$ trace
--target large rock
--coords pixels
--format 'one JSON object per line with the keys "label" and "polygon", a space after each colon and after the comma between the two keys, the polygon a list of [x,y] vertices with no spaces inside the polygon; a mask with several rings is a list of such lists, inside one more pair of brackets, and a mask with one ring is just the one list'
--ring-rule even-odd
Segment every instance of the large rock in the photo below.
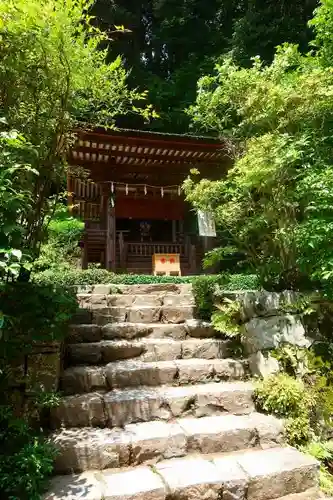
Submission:
{"label": "large rock", "polygon": [[127,361],[122,361],[115,363],[110,363],[107,365],[105,370],[108,383],[113,388],[148,386],[156,386],[173,383],[176,377],[177,369],[175,362],[171,361],[149,362],[145,362],[138,360],[131,360]]}
{"label": "large rock", "polygon": [[62,376],[62,391],[66,394],[72,394],[88,392],[107,388],[107,380],[104,367],[77,366],[75,367],[71,367],[65,370]]}
{"label": "large rock", "polygon": [[254,318],[244,325],[244,343],[246,348],[249,353],[253,353],[261,350],[278,348],[281,344],[287,343],[301,347],[309,347],[310,341],[306,338],[303,324],[298,316],[290,315],[286,315],[282,316],[275,316],[264,318]]}
{"label": "large rock", "polygon": [[299,295],[295,292],[289,290],[280,293],[264,291],[253,291],[238,293],[235,298],[240,302],[241,308],[241,314],[243,321],[248,321],[255,317],[273,316],[274,315],[281,314],[284,308],[296,302]]}
{"label": "large rock", "polygon": [[261,353],[263,352],[259,351],[258,352],[251,354],[248,359],[250,371],[252,375],[264,378],[276,373],[279,372],[280,368],[278,360],[269,354],[269,352]]}
{"label": "large rock", "polygon": [[127,321],[133,323],[144,323],[146,324],[159,322],[161,313],[161,307],[141,306],[136,306],[128,309],[127,317]]}
{"label": "large rock", "polygon": [[215,339],[189,339],[182,342],[182,358],[185,359],[199,358],[204,359],[216,359],[228,357],[227,356],[229,350],[228,345],[229,345],[228,341],[221,340]]}
{"label": "large rock", "polygon": [[152,471],[149,467],[139,467],[128,471],[121,472],[116,474],[108,473],[103,474],[102,479],[105,486],[103,500],[166,500],[166,488],[160,476]]}

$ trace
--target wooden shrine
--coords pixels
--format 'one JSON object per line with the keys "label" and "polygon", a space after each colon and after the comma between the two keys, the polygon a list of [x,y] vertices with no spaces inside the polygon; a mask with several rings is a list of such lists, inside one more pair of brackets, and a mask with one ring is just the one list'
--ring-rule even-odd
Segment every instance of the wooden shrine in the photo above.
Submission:
{"label": "wooden shrine", "polygon": [[182,274],[193,274],[198,272],[203,251],[201,239],[195,234],[189,232],[186,227],[186,221],[191,209],[185,202],[181,189],[182,183],[193,168],[198,169],[202,177],[211,178],[220,178],[231,163],[224,144],[214,139],[125,130],[117,131],[106,131],[102,129],[92,131],[82,130],[77,131],[77,140],[69,155],[69,162],[72,167],[67,179],[68,203],[74,214],[85,222],[85,229],[82,244],[82,265],[85,269],[89,263],[98,262],[108,269],[137,273],[152,273],[152,258],[154,254],[175,254],[179,256]]}

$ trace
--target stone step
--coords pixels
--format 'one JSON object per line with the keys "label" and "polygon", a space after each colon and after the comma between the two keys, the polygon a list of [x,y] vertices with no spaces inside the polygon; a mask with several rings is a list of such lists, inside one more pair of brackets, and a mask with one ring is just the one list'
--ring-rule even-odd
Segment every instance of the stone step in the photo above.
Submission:
{"label": "stone step", "polygon": [[75,287],[78,294],[90,294],[105,295],[116,294],[118,293],[123,295],[127,294],[132,295],[149,295],[151,294],[156,295],[173,294],[186,295],[192,293],[192,284],[157,283],[159,284],[122,285],[114,284],[81,285]]}
{"label": "stone step", "polygon": [[159,421],[126,425],[123,430],[90,428],[63,429],[54,433],[50,438],[57,450],[55,466],[55,472],[62,474],[77,472],[82,472],[91,469],[101,469],[138,465],[144,463],[155,463],[162,460],[176,457],[180,457],[193,453],[218,453],[242,450],[253,447],[272,447],[282,443],[283,424],[274,417],[254,413],[241,416],[228,415],[196,418],[183,418],[170,423]]}
{"label": "stone step", "polygon": [[140,466],[121,471],[108,470],[95,472],[91,471],[76,475],[60,476],[52,480],[50,491],[43,500],[61,500],[79,498],[85,498],[91,500],[160,500],[175,499],[198,500],[245,500],[271,500],[316,488],[318,480],[318,463],[313,459],[292,448],[277,447],[263,450],[250,450],[240,453],[193,456],[162,461],[154,466]]}
{"label": "stone step", "polygon": [[250,413],[255,410],[252,398],[253,388],[251,382],[237,382],[211,383],[180,387],[142,387],[134,389],[116,389],[110,392],[97,392],[80,395],[68,396],[62,398],[58,406],[51,409],[51,424],[53,428],[66,427],[120,427],[131,423],[146,422],[157,419],[167,421],[179,417],[191,416],[200,417],[232,413],[241,415]]}
{"label": "stone step", "polygon": [[129,340],[140,338],[170,338],[176,340],[184,340],[188,337],[193,338],[214,338],[216,333],[210,324],[202,321],[194,320],[187,321],[183,324],[143,323],[117,322],[107,324],[103,326],[94,324],[91,325],[92,317],[90,312],[81,311],[76,319],[83,319],[82,323],[71,325],[68,339],[68,343],[95,342],[103,340],[112,340],[116,339]]}
{"label": "stone step", "polygon": [[152,387],[163,385],[181,385],[212,382],[217,381],[244,379],[247,373],[247,364],[243,360],[225,359],[183,359],[170,361],[148,362],[137,360],[128,360],[108,363],[104,366],[77,366],[66,369],[61,378],[61,390],[66,394],[78,394],[90,392],[97,390],[108,390],[129,387],[147,386]]}
{"label": "stone step", "polygon": [[69,344],[67,347],[67,357],[69,364],[73,365],[82,364],[105,364],[110,362],[133,358],[139,358],[145,361],[165,361],[169,360],[198,358],[205,359],[221,359],[229,356],[232,350],[231,342],[227,340],[209,339],[196,339],[180,340],[152,338],[137,340],[106,340],[98,342],[79,343]]}
{"label": "stone step", "polygon": [[192,294],[176,294],[174,293],[137,295],[129,294],[112,294],[108,295],[104,294],[95,294],[78,294],[77,296],[80,307],[84,309],[100,309],[110,307],[133,307],[131,306],[139,307],[143,306],[156,307],[160,307],[164,306],[168,307],[189,306],[194,306],[194,299]]}
{"label": "stone step", "polygon": [[172,307],[166,306],[159,307],[145,306],[117,307],[113,306],[105,308],[95,309],[92,310],[92,322],[98,325],[105,325],[109,323],[116,322],[142,323],[146,324],[153,323],[180,324],[188,320],[193,319],[194,311],[194,307],[190,305],[180,305]]}

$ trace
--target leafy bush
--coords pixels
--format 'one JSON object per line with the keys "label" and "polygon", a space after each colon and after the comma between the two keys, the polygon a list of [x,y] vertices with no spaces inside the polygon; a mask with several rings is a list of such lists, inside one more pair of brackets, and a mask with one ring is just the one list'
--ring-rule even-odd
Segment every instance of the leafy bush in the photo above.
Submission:
{"label": "leafy bush", "polygon": [[315,403],[313,396],[303,382],[283,373],[269,377],[258,383],[254,395],[256,404],[258,409],[273,414],[278,417],[286,419],[285,431],[289,443],[293,445],[308,441],[310,430],[309,420],[310,422],[310,414],[312,407]]}
{"label": "leafy bush", "polygon": [[53,468],[53,463],[55,452],[51,445],[46,442],[42,436],[31,429],[23,420],[15,418],[9,407],[0,406],[0,496],[2,500],[40,500],[42,494],[47,484],[47,479],[51,475]]}
{"label": "leafy bush", "polygon": [[313,441],[300,449],[301,451],[317,459],[320,463],[320,486],[322,490],[325,494],[329,495],[333,495],[333,477],[331,473],[333,460],[333,442],[331,441],[326,442],[318,441]]}
{"label": "leafy bush", "polygon": [[212,314],[212,323],[214,327],[217,331],[225,334],[230,337],[234,337],[241,334],[240,328],[241,322],[241,307],[239,301],[233,301],[227,298],[224,298],[222,304],[217,304],[216,306],[217,310]]}
{"label": "leafy bush", "polygon": [[13,283],[11,284],[1,284],[0,289],[0,310],[3,320],[1,327],[0,348],[0,370],[5,375],[12,363],[29,353],[36,343],[45,342],[62,341],[66,335],[68,322],[77,309],[77,302],[74,290],[52,285],[40,285],[33,283]]}

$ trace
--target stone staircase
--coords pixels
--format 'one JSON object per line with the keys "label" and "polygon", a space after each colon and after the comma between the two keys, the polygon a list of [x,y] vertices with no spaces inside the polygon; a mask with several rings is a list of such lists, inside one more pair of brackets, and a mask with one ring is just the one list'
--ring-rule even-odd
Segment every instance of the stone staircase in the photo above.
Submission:
{"label": "stone staircase", "polygon": [[282,443],[282,424],[276,418],[255,413],[252,398],[253,385],[248,381],[247,362],[242,359],[234,359],[230,340],[215,336],[211,326],[193,319],[194,304],[190,285],[140,285],[119,287],[121,293],[112,293],[110,286],[100,285],[88,287],[78,295],[81,309],[71,330],[66,356],[67,365],[62,375],[61,388],[65,395],[59,407],[52,409],[51,424],[54,430],[50,438],[59,451],[55,464],[57,475],[45,500],[83,499],[90,500],[249,500],[317,500],[320,496],[318,489],[318,463]]}

